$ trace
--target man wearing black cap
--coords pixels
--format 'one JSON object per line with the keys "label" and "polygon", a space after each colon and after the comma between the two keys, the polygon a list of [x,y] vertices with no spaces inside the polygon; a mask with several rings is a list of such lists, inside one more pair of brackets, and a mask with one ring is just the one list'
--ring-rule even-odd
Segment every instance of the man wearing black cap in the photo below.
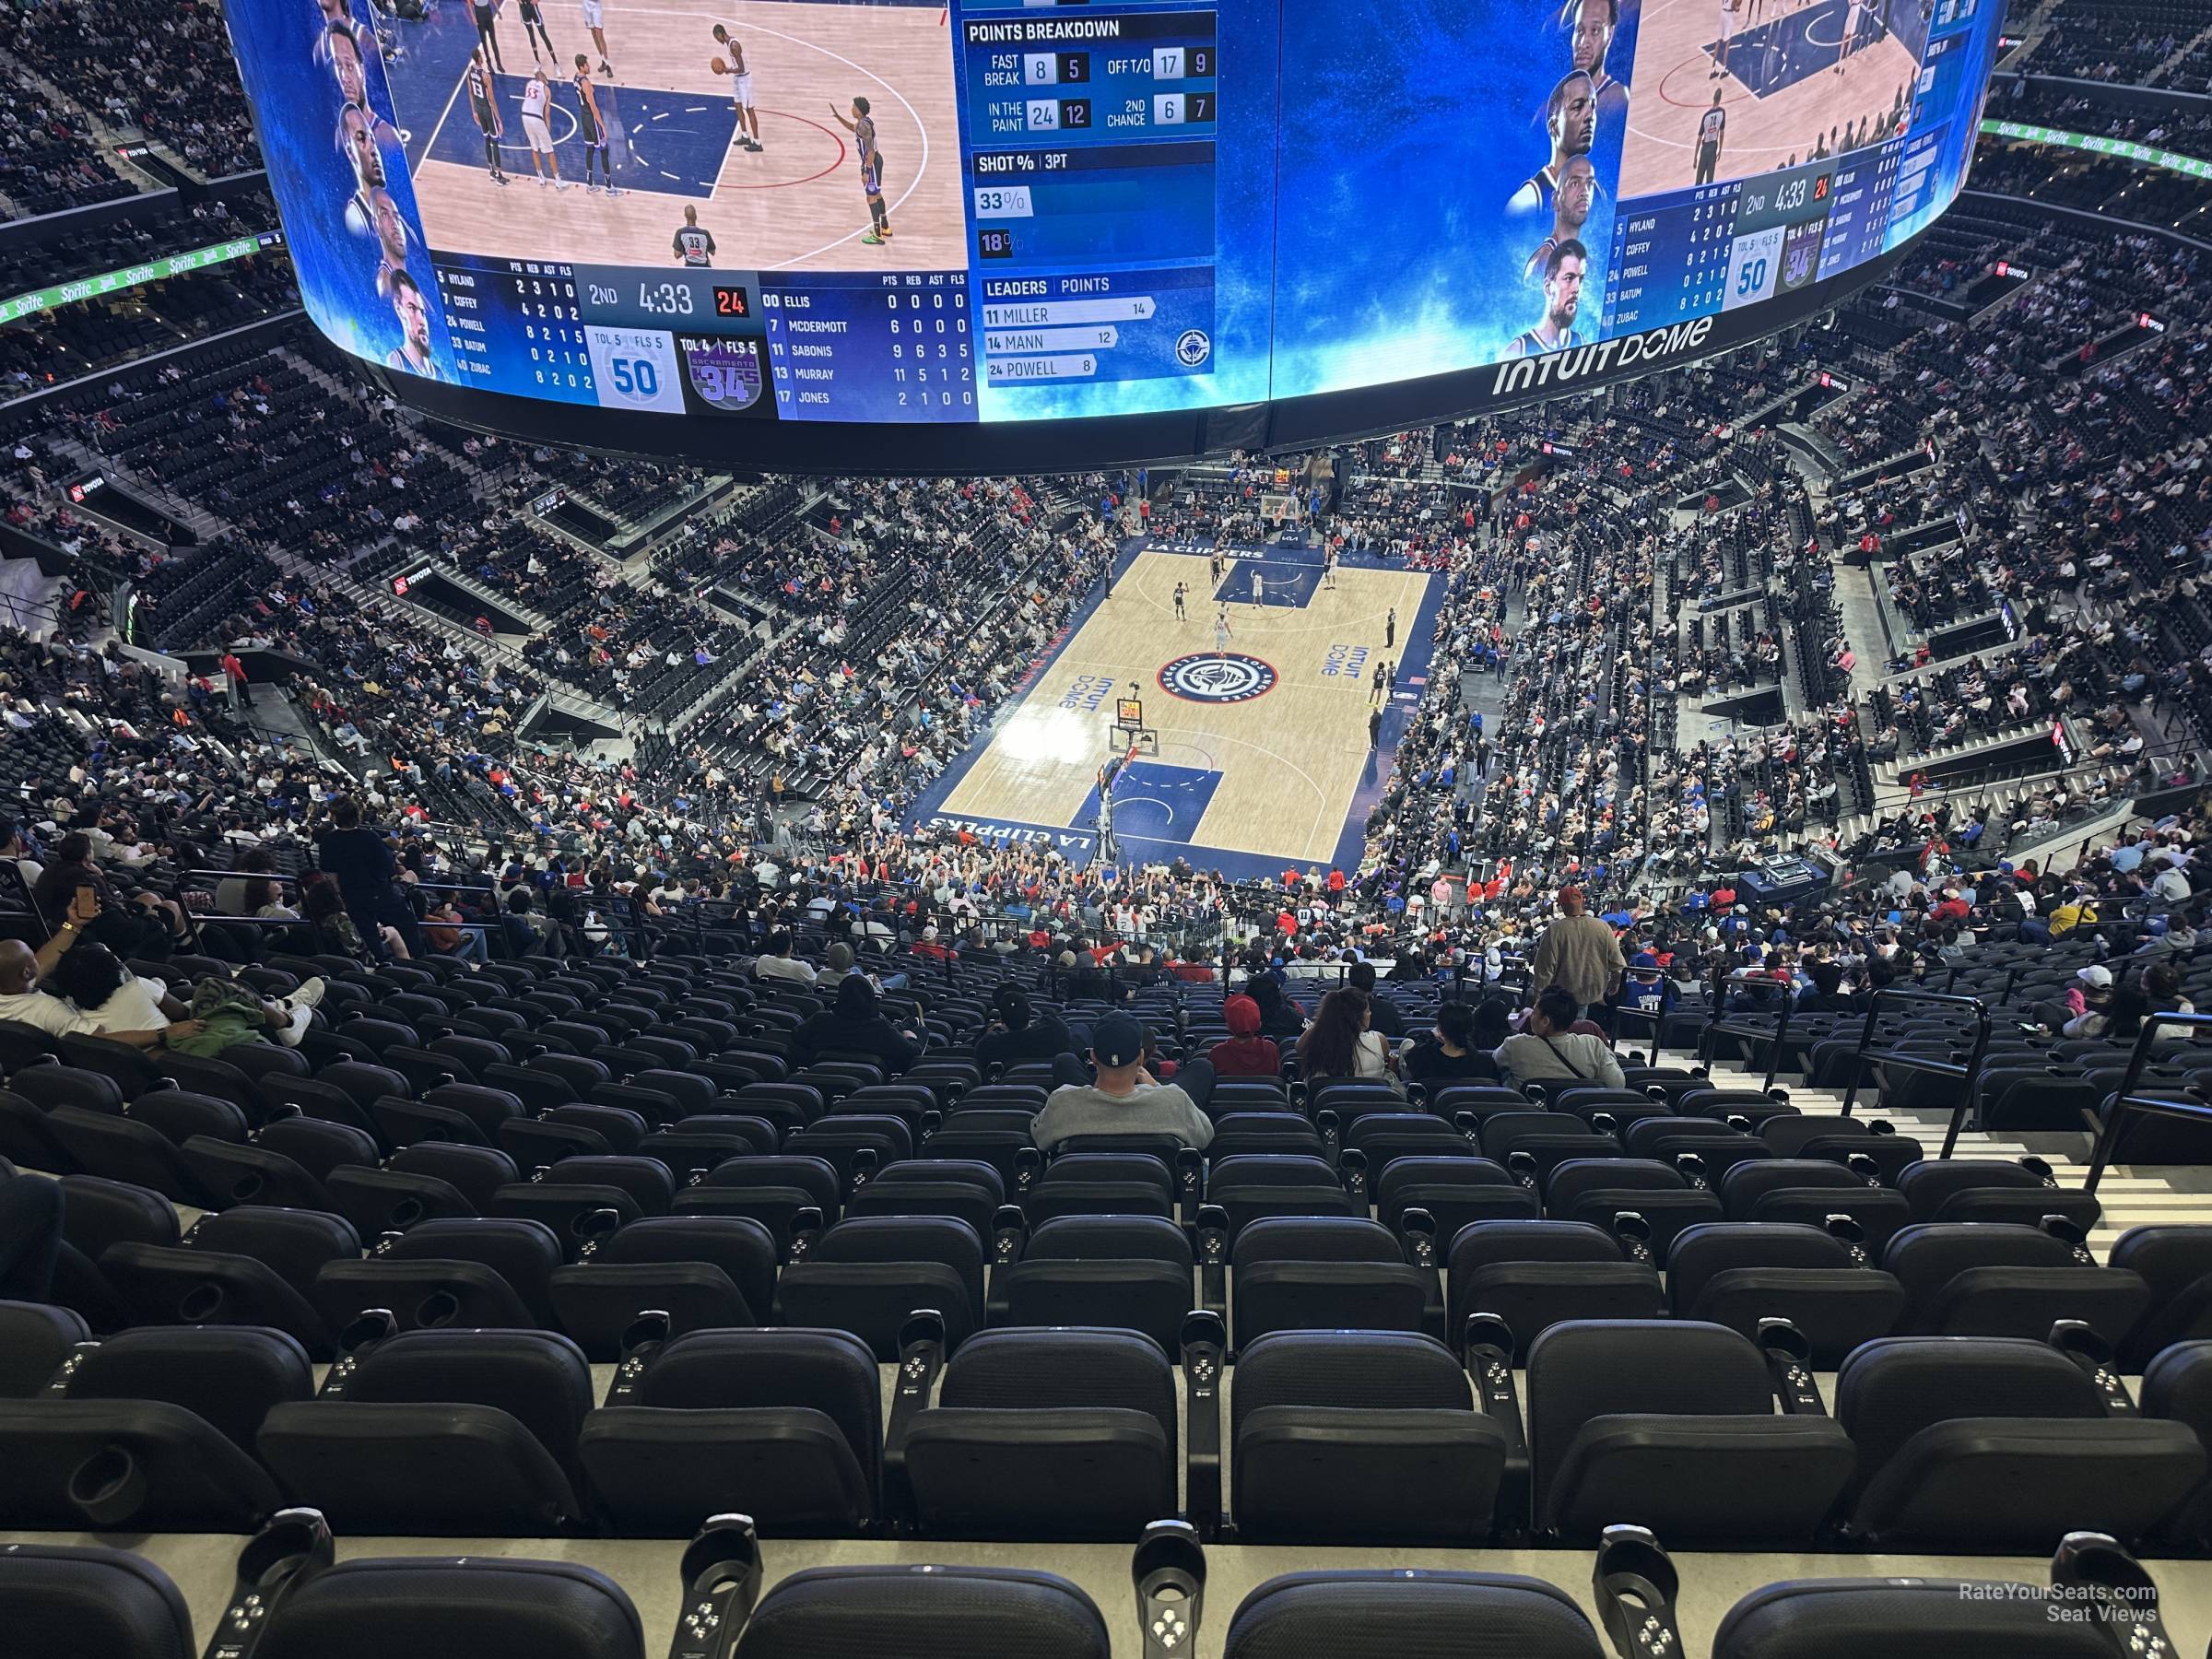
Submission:
{"label": "man wearing black cap", "polygon": [[1049,1060],[1072,1049],[1073,1038],[1066,1024],[1054,1014],[1035,1015],[1026,993],[1011,981],[997,985],[992,995],[992,1020],[972,1046],[976,1062],[989,1078],[1006,1066],[1026,1061]]}
{"label": "man wearing black cap", "polygon": [[1111,1013],[1094,1024],[1090,1053],[1097,1074],[1095,1084],[1079,1080],[1079,1067],[1069,1055],[1055,1063],[1056,1087],[1034,1122],[1031,1135],[1038,1147],[1048,1153],[1069,1137],[1089,1135],[1159,1135],[1172,1136],[1190,1147],[1204,1148],[1212,1140],[1212,1124],[1194,1101],[1210,1093],[1213,1077],[1212,1063],[1201,1058],[1184,1063],[1178,1083],[1160,1084],[1143,1066],[1146,1035],[1141,1023],[1124,1013]]}

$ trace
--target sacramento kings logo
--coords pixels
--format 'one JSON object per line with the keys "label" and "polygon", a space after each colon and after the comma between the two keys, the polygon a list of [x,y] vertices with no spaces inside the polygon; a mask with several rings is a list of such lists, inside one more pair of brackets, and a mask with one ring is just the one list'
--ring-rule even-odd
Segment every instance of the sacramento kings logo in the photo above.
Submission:
{"label": "sacramento kings logo", "polygon": [[1274,666],[1256,657],[1234,653],[1225,654],[1195,653],[1172,660],[1161,667],[1157,679],[1163,689],[1179,698],[1205,703],[1226,704],[1254,700],[1274,688],[1279,677]]}

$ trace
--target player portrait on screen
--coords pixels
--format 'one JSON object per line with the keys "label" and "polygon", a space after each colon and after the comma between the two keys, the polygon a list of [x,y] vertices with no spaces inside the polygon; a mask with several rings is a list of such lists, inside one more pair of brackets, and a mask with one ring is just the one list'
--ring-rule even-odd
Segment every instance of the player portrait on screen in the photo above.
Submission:
{"label": "player portrait on screen", "polygon": [[1579,239],[1598,196],[1598,184],[1594,165],[1587,155],[1571,158],[1564,165],[1554,197],[1554,217],[1551,230],[1530,254],[1524,272],[1524,280],[1533,286],[1541,286],[1552,251],[1561,242]]}
{"label": "player portrait on screen", "polygon": [[430,347],[429,303],[415,277],[403,269],[392,272],[389,286],[392,307],[401,331],[401,345],[387,355],[386,366],[437,379],[438,371]]}
{"label": "player portrait on screen", "polygon": [[408,258],[408,234],[405,220],[389,191],[378,185],[366,193],[369,215],[380,251],[380,263],[376,276],[378,291],[390,298],[394,276],[406,268]]}
{"label": "player portrait on screen", "polygon": [[1571,239],[1556,243],[1546,259],[1542,286],[1545,311],[1537,324],[1516,336],[1503,355],[1510,357],[1532,357],[1584,344],[1585,336],[1575,326],[1589,254],[1581,241]]}
{"label": "player portrait on screen", "polygon": [[1595,136],[1596,90],[1593,76],[1585,70],[1571,70],[1556,84],[1547,103],[1546,128],[1552,147],[1549,159],[1508,199],[1507,212],[1530,215],[1551,212],[1561,171],[1570,159],[1589,154]]}
{"label": "player portrait on screen", "polygon": [[359,105],[348,103],[341,110],[338,132],[338,142],[351,167],[357,182],[363,190],[382,186],[386,182],[384,164],[375,138],[371,120]]}
{"label": "player portrait on screen", "polygon": [[1629,87],[1607,72],[1606,64],[1619,21],[1618,0],[1574,0],[1570,10],[1571,68],[1591,76],[1595,96],[1595,117],[1601,129],[1624,119],[1629,100]]}
{"label": "player portrait on screen", "polygon": [[366,72],[362,48],[356,33],[348,23],[333,23],[325,33],[324,41],[341,99],[358,107],[366,108],[368,103]]}

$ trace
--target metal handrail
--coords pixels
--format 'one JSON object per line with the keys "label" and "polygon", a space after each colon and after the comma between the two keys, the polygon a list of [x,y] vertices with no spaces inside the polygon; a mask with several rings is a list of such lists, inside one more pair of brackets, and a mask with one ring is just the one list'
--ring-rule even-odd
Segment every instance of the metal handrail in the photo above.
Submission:
{"label": "metal handrail", "polygon": [[2094,1194],[2118,1145],[2122,1130],[2131,1115],[2212,1124],[2212,1099],[2189,1101],[2142,1097],[2135,1094],[2153,1045],[2163,1027],[2175,1026],[2201,1029],[2212,1026],[2212,1013],[2169,1012],[2156,1014],[2144,1019],[2118,1089],[2106,1111],[2084,1182],[2083,1192]]}
{"label": "metal handrail", "polygon": [[[1982,998],[1888,986],[1873,994],[1854,1056],[1853,1072],[1840,1113],[1851,1116],[1866,1061],[1872,1059],[1883,1068],[1953,1078],[1962,1084],[1938,1158],[1950,1159],[1966,1116],[1974,1104],[1974,1093],[1989,1043],[1992,1023],[1989,1009]],[[1913,1002],[1970,1008],[1975,1014],[1976,1032],[1970,1057],[1964,1064],[1890,1050],[1874,1051],[1871,1047],[1883,1001]]]}
{"label": "metal handrail", "polygon": [[[1709,1017],[1700,1035],[1698,1050],[1700,1062],[1711,1065],[1714,1038],[1723,1035],[1737,1036],[1770,1043],[1768,1067],[1761,1090],[1773,1088],[1795,998],[1794,982],[1764,977],[1734,979],[1717,963],[1709,993]],[[1758,994],[1772,993],[1780,997],[1780,1007],[1770,1030],[1764,1015],[1734,1021],[1727,1015],[1726,993],[1733,987]]]}

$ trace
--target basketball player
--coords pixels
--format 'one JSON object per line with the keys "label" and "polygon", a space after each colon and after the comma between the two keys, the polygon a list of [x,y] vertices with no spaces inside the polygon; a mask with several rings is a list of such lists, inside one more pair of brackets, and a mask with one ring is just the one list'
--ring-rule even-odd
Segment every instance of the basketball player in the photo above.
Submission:
{"label": "basketball player", "polygon": [[1324,590],[1335,590],[1335,576],[1338,556],[1337,550],[1332,545],[1324,552],[1324,569],[1322,585]]}
{"label": "basketball player", "polygon": [[1215,651],[1218,659],[1225,659],[1228,646],[1233,637],[1226,604],[1218,607],[1214,626]]}
{"label": "basketball player", "polygon": [[1184,582],[1178,581],[1173,590],[1172,596],[1173,606],[1176,618],[1179,623],[1186,620],[1186,601],[1187,588]]}
{"label": "basketball player", "polygon": [[1570,157],[1587,155],[1594,139],[1595,93],[1594,78],[1587,71],[1572,70],[1555,86],[1547,102],[1547,124],[1552,145],[1551,159],[1514,193],[1506,205],[1508,213],[1550,212],[1560,172]]}
{"label": "basketball player", "polygon": [[340,143],[352,167],[359,186],[364,191],[386,184],[386,175],[370,120],[358,105],[348,104],[342,109],[339,134]]}
{"label": "basketball player", "polygon": [[1835,72],[1839,76],[1843,74],[1845,61],[1859,50],[1861,32],[1865,18],[1865,7],[1863,0],[1849,0],[1845,25],[1841,41]]}
{"label": "basketball player", "polygon": [[1628,88],[1606,72],[1605,63],[1618,25],[1618,0],[1575,0],[1572,9],[1571,67],[1591,76],[1595,91],[1597,117],[1606,124],[1624,116],[1628,103]]}
{"label": "basketball player", "polygon": [[1223,579],[1225,572],[1225,560],[1218,544],[1209,553],[1209,575],[1211,585],[1218,589]]}
{"label": "basketball player", "polygon": [[872,229],[859,239],[865,245],[877,245],[893,235],[883,196],[883,165],[867,98],[857,96],[852,100],[850,119],[831,105],[832,115],[854,136],[861,170],[863,188],[872,222]]}
{"label": "basketball player", "polygon": [[394,312],[402,330],[402,344],[387,354],[386,366],[433,378],[437,375],[436,364],[430,354],[429,321],[427,302],[418,284],[406,269],[393,271],[389,287]]}
{"label": "basketball player", "polygon": [[[548,59],[557,65],[560,61],[547,30],[538,0],[518,0],[519,10],[525,30],[525,42],[530,45],[535,62],[542,63]],[[538,47],[542,41],[545,54],[540,58]]]}
{"label": "basketball player", "polygon": [[725,26],[717,23],[712,34],[726,53],[726,73],[730,76],[734,110],[737,115],[736,143],[738,147],[753,153],[761,153],[765,147],[760,143],[758,117],[754,107],[752,77],[740,43],[731,38]]}
{"label": "basketball player", "polygon": [[706,267],[712,265],[715,244],[712,234],[699,226],[696,207],[688,206],[684,211],[685,225],[675,233],[672,246],[679,263],[689,267]]}
{"label": "basketball player", "polygon": [[1524,265],[1524,280],[1532,286],[1539,286],[1551,251],[1562,241],[1578,239],[1594,203],[1597,187],[1595,168],[1588,156],[1571,158],[1563,168],[1555,195],[1554,222],[1551,233],[1536,247]]}
{"label": "basketball player", "polygon": [[604,30],[604,0],[580,0],[580,6],[583,21],[600,55],[598,73],[611,80],[614,76]]}
{"label": "basketball player", "polygon": [[368,106],[365,72],[361,50],[357,37],[350,28],[343,25],[334,25],[326,31],[325,41],[342,100],[365,111]]}
{"label": "basketball player", "polygon": [[1545,315],[1535,326],[1516,336],[1506,354],[1514,357],[1535,356],[1583,344],[1583,338],[1573,328],[1588,253],[1581,241],[1570,239],[1556,245],[1547,260],[1542,288],[1545,298]]}
{"label": "basketball player", "polygon": [[404,271],[406,263],[407,242],[406,224],[391,194],[380,186],[366,191],[370,219],[380,247],[380,262],[376,276],[378,292],[390,297],[396,276]]}
{"label": "basketball player", "polygon": [[548,182],[546,171],[550,165],[550,182],[557,190],[565,190],[549,130],[548,117],[552,103],[552,88],[541,65],[525,85],[523,97],[523,125],[529,146],[533,166],[542,186]]}
{"label": "basketball player", "polygon": [[1723,89],[1714,88],[1712,104],[1700,116],[1698,127],[1694,184],[1714,183],[1728,116],[1723,106]]}
{"label": "basketball player", "polygon": [[505,73],[496,36],[496,18],[500,0],[471,0],[473,20],[479,35],[479,42],[487,56],[487,61],[500,73]]}
{"label": "basketball player", "polygon": [[1263,571],[1255,567],[1252,573],[1252,602],[1256,606],[1265,605],[1265,580]]}
{"label": "basketball player", "polygon": [[590,77],[587,55],[580,53],[574,55],[573,85],[578,98],[579,135],[585,146],[584,173],[587,194],[599,187],[592,183],[594,163],[604,175],[604,191],[611,197],[621,194],[613,182],[606,124],[599,108],[595,87]]}
{"label": "basketball player", "polygon": [[1719,41],[1714,66],[1709,73],[1709,79],[1724,78],[1727,74],[1730,42],[1742,0],[1721,0],[1719,18]]}
{"label": "basketball player", "polygon": [[494,183],[502,186],[510,182],[502,169],[500,140],[503,135],[503,117],[500,109],[490,70],[480,44],[471,57],[465,83],[471,112],[481,133],[489,176]]}

